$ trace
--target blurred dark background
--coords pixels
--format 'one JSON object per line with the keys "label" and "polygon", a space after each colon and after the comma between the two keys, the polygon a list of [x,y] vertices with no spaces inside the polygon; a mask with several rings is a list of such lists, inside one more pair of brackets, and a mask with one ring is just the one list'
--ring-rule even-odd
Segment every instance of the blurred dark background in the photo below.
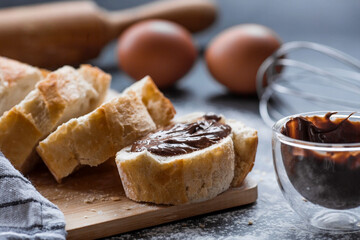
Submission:
{"label": "blurred dark background", "polygon": [[[331,46],[347,52],[355,57],[360,58],[360,1],[356,0],[339,1],[337,0],[305,0],[301,1],[265,0],[218,0],[219,12],[219,16],[217,22],[209,29],[201,33],[195,35],[197,43],[203,46],[211,40],[211,38],[222,30],[230,26],[243,23],[258,23],[269,27],[275,31],[282,38],[284,42],[296,40],[304,40],[317,42]],[[150,2],[145,0],[123,0],[119,1],[107,0],[97,0],[96,3],[100,6],[108,10],[117,10],[131,7]],[[46,2],[54,2],[57,0],[0,0],[0,8],[36,4]]]}

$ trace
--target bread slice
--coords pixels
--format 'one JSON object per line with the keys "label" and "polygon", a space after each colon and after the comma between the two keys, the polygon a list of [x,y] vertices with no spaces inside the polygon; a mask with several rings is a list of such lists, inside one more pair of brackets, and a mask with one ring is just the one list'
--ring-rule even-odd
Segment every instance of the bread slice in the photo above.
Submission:
{"label": "bread slice", "polygon": [[22,100],[29,92],[35,88],[35,84],[39,81],[43,79],[42,73],[39,69],[23,63],[10,59],[0,56],[0,116],[6,111],[10,109]]}
{"label": "bread slice", "polygon": [[155,130],[157,126],[163,126],[169,123],[175,114],[175,111],[171,103],[157,88],[149,76],[134,84],[126,90],[120,96],[116,97],[105,103],[92,112],[86,115],[70,121],[62,125],[39,144],[37,151],[55,178],[58,182],[82,165],[97,166],[116,154],[121,149],[130,144],[139,138],[144,136],[151,131]]}
{"label": "bread slice", "polygon": [[[204,201],[212,198],[226,190],[231,186],[236,187],[240,185],[253,166],[256,151],[257,139],[257,135],[256,131],[243,125],[242,123],[232,120],[226,120],[223,116],[219,122],[229,124],[232,128],[230,135],[209,147],[190,153],[167,157],[156,155],[146,150],[139,152],[130,152],[131,145],[118,152],[116,156],[116,162],[126,195],[126,196],[135,201],[142,202],[150,202],[160,204],[171,204],[175,205],[180,204]],[[174,123],[190,123],[201,119],[204,113],[194,113],[175,120]]]}
{"label": "bread slice", "polygon": [[207,148],[190,153],[177,156],[166,157],[155,155],[147,151],[137,152],[130,152],[130,146],[117,153],[116,158],[116,162],[125,192],[127,197],[135,201],[142,202],[150,202],[158,204],[169,204],[174,205],[204,201],[214,197],[228,189],[234,176],[234,160],[235,154],[231,136],[229,136]]}
{"label": "bread slice", "polygon": [[32,154],[39,141],[44,138],[59,125],[74,117],[77,117],[85,114],[96,108],[103,100],[109,86],[111,77],[97,68],[87,65],[83,65],[77,70],[71,67],[66,66],[58,70],[47,75],[47,78],[37,83],[35,89],[30,92],[22,101],[7,112],[0,118],[0,149],[16,168],[24,173],[30,170],[35,163]]}

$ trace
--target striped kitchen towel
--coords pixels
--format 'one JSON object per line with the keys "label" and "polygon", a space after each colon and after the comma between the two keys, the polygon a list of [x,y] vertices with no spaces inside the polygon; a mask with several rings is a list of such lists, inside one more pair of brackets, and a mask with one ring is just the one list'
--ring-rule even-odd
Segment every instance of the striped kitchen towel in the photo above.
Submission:
{"label": "striped kitchen towel", "polygon": [[20,172],[16,170],[4,156],[1,152],[0,155],[0,240],[5,239],[65,239],[66,235],[64,215],[57,207],[41,195],[34,187]]}

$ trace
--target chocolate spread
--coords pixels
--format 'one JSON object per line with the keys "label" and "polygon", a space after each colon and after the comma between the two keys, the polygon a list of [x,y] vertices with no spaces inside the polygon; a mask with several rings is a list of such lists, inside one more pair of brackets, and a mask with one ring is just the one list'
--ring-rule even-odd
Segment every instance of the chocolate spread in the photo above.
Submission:
{"label": "chocolate spread", "polygon": [[282,129],[282,133],[287,136],[297,139],[306,141],[322,143],[360,143],[360,122],[352,122],[348,120],[352,113],[346,118],[337,118],[333,120],[329,118],[337,112],[329,112],[323,117],[318,116],[306,117],[297,117],[290,120],[286,123],[286,126]]}
{"label": "chocolate spread", "polygon": [[142,139],[135,142],[131,148],[131,152],[140,152],[146,150],[154,154],[162,156],[172,156],[190,153],[210,146],[218,142],[222,139],[228,136],[231,132],[231,127],[225,124],[220,123],[221,117],[214,114],[206,114],[202,119],[192,123],[179,123],[159,130],[146,136]]}
{"label": "chocolate spread", "polygon": [[[358,184],[360,181],[360,152],[338,152],[334,151],[328,152],[321,152],[282,144],[281,149],[284,163],[287,174],[294,187],[303,197],[312,202],[328,208],[337,209],[347,209],[356,207],[360,205],[360,188]],[[329,118],[337,112],[331,112],[322,117],[318,116],[306,117],[297,117],[289,120],[281,130],[284,135],[300,140],[311,142],[324,143],[360,143],[360,122],[350,121],[349,117],[332,119]]]}

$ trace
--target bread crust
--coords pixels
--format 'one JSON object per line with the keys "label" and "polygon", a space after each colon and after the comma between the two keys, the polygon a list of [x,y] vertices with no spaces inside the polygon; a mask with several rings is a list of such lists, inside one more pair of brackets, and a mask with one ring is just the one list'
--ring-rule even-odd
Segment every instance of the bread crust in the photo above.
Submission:
{"label": "bread crust", "polygon": [[257,131],[251,128],[246,126],[242,123],[238,121],[231,119],[225,119],[225,123],[229,125],[232,129],[232,136],[234,144],[235,154],[235,164],[234,177],[231,184],[231,187],[239,187],[242,183],[248,174],[252,169],[254,165],[256,154],[258,142],[258,138]]}
{"label": "bread crust", "polygon": [[124,93],[133,92],[139,96],[140,96],[150,115],[154,121],[157,127],[165,126],[169,124],[175,115],[176,113],[175,109],[169,99],[164,96],[162,92],[158,89],[152,79],[148,75],[141,80],[135,83],[130,87],[124,90]]}
{"label": "bread crust", "polygon": [[[66,66],[58,70],[49,74],[46,78],[38,83],[35,89],[30,92],[22,101],[7,112],[0,118],[0,148],[3,153],[13,164],[17,169],[25,173],[31,169],[35,162],[31,156],[39,141],[48,135],[54,129],[59,125],[73,117],[82,115],[92,110],[100,104],[105,96],[111,77],[98,69],[87,66],[83,66],[78,70]],[[85,76],[84,72],[95,71],[98,75],[91,78]],[[97,85],[103,84],[101,88]]]}
{"label": "bread crust", "polygon": [[[157,126],[164,126],[163,124],[170,122],[175,113],[173,106],[169,100],[164,97],[150,78],[147,77],[137,83],[126,89],[123,94],[108,101],[89,114],[70,121],[62,125],[39,144],[37,151],[58,182],[82,165],[97,166],[116,154],[120,150],[138,139],[155,130]],[[158,114],[155,114],[154,104],[149,104],[152,103],[164,107],[157,109]],[[156,116],[155,120],[152,116]]]}
{"label": "bread crust", "polygon": [[155,155],[147,151],[136,153],[130,152],[130,146],[117,153],[116,158],[116,162],[125,192],[127,197],[135,201],[142,202],[150,202],[160,204],[170,204],[174,205],[204,201],[212,198],[224,191],[228,189],[233,178],[234,170],[234,159],[235,155],[232,140],[229,136],[208,148],[179,156],[165,158]]}
{"label": "bread crust", "polygon": [[4,57],[0,57],[0,116],[6,111],[10,109],[22,100],[29,92],[35,88],[36,83],[43,79],[43,76],[41,72],[38,68]]}

